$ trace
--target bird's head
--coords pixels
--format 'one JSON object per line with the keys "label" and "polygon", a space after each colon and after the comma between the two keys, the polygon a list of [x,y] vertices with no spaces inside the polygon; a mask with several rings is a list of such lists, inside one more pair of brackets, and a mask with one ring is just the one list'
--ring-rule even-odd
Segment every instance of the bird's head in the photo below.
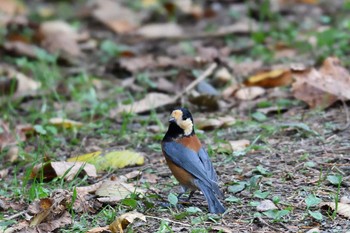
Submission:
{"label": "bird's head", "polygon": [[175,108],[171,113],[171,115],[169,121],[170,125],[169,127],[169,131],[173,126],[174,130],[177,128],[178,128],[183,131],[182,135],[188,136],[194,133],[194,124],[192,116],[188,109],[184,108]]}

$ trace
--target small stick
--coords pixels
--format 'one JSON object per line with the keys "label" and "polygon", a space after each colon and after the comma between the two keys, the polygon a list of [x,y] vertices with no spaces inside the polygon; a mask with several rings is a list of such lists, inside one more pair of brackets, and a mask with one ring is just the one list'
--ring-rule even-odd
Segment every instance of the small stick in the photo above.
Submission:
{"label": "small stick", "polygon": [[213,71],[217,68],[218,64],[215,62],[216,63],[212,63],[199,77],[187,86],[184,91],[181,92],[174,97],[174,100],[176,100],[183,96],[183,95],[187,93],[191,90],[202,81],[213,73]]}
{"label": "small stick", "polygon": [[146,215],[145,217],[151,218],[159,220],[163,220],[173,223],[189,227],[192,225],[184,223],[183,223],[171,220],[166,218],[162,218],[153,216]]}
{"label": "small stick", "polygon": [[343,126],[336,129],[335,131],[338,132],[347,130],[350,126],[350,119],[348,107],[343,99],[341,99],[341,101],[343,105],[345,111],[346,117],[346,124]]}
{"label": "small stick", "polygon": [[21,215],[25,214],[27,211],[26,209],[25,211],[19,212],[4,219],[6,220],[10,220],[16,218]]}

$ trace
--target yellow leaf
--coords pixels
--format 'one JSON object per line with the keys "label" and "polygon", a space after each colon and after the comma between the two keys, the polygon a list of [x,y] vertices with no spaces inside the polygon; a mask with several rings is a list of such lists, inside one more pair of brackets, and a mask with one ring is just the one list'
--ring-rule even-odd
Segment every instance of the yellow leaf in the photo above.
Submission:
{"label": "yellow leaf", "polygon": [[104,151],[99,151],[87,154],[82,155],[68,159],[67,161],[72,162],[77,162],[75,161],[83,162],[87,162],[96,166],[97,171],[102,171],[110,168],[114,169],[123,168],[127,166],[142,165],[144,164],[144,156],[134,151],[128,150],[116,151],[118,150],[108,150]]}
{"label": "yellow leaf", "polygon": [[49,121],[49,123],[57,126],[62,126],[63,128],[67,128],[67,129],[76,127],[80,127],[84,124],[83,123],[76,121],[71,120],[62,118],[51,118]]}
{"label": "yellow leaf", "polygon": [[292,78],[290,70],[280,69],[275,69],[277,70],[272,70],[264,72],[260,72],[252,76],[245,81],[246,86],[259,86],[269,88],[271,87],[284,86],[291,84],[292,80]]}
{"label": "yellow leaf", "polygon": [[146,222],[146,217],[142,214],[138,212],[134,211],[133,212],[129,212],[122,215],[118,217],[117,218],[114,222],[109,225],[109,229],[114,233],[121,233],[125,232],[122,230],[125,229],[129,224],[134,222],[136,218],[137,219],[140,219],[145,222]]}

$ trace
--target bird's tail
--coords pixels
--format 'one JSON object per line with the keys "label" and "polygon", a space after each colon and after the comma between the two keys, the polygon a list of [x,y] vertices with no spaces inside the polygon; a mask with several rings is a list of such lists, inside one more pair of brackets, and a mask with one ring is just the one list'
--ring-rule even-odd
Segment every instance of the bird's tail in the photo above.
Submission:
{"label": "bird's tail", "polygon": [[215,194],[214,190],[213,190],[202,182],[203,181],[197,180],[197,182],[196,182],[198,187],[203,193],[207,201],[209,210],[210,213],[221,214],[219,213],[224,213],[226,209],[225,208],[219,200]]}

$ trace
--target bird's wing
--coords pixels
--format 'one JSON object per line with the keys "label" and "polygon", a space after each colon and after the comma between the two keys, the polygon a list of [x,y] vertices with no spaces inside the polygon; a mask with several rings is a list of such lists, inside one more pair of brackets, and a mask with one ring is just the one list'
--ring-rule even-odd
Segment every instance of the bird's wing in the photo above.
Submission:
{"label": "bird's wing", "polygon": [[201,148],[198,152],[198,155],[203,164],[205,171],[207,171],[208,174],[210,179],[216,182],[218,181],[217,175],[213,167],[212,163],[206,150],[202,147]]}
{"label": "bird's wing", "polygon": [[168,158],[172,160],[175,164],[184,169],[195,177],[200,180],[209,187],[217,186],[215,180],[211,179],[211,171],[209,174],[205,167],[208,167],[208,162],[205,156],[202,152],[201,155],[204,159],[203,162],[198,153],[193,150],[186,147],[179,143],[175,142],[163,142],[162,146],[165,153]]}

